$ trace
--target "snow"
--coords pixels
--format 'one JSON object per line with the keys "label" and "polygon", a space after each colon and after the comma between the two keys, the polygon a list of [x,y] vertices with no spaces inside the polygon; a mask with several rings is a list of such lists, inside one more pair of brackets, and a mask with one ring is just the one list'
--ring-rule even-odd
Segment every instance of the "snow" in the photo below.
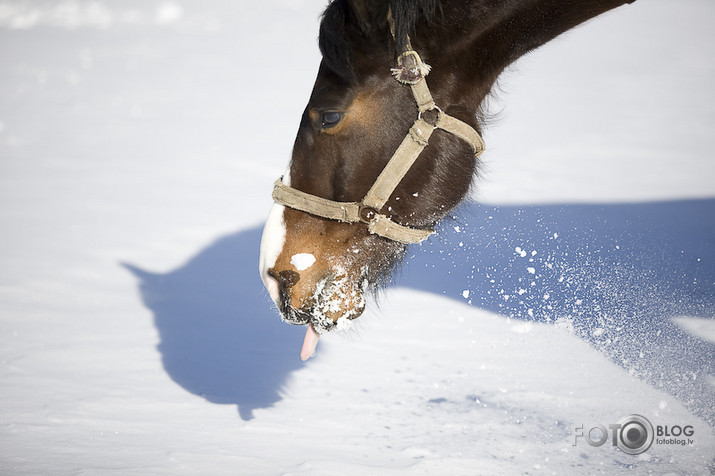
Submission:
{"label": "snow", "polygon": [[676,317],[672,319],[682,328],[691,334],[703,340],[713,343],[715,343],[715,321],[708,319],[704,319],[688,317]]}
{"label": "snow", "polygon": [[316,259],[312,254],[308,253],[299,253],[292,256],[290,263],[295,266],[298,271],[302,271],[307,269],[311,267],[315,263]]}
{"label": "snow", "polygon": [[[713,466],[713,356],[715,164],[712,160],[715,70],[714,5],[710,0],[637,2],[590,22],[523,59],[502,78],[492,109],[500,118],[486,129],[487,152],[473,198],[426,243],[410,250],[412,257],[391,289],[344,333],[322,334],[315,357],[302,364],[298,355],[305,328],[282,324],[256,270],[262,225],[271,206],[272,182],[283,173],[319,61],[315,39],[322,2],[271,0],[260,2],[202,1],[0,0],[0,398],[0,473],[7,474],[370,474],[710,474]],[[654,444],[644,455],[630,456],[609,445],[574,444],[577,426],[611,425],[630,413],[643,415],[655,425],[693,425],[693,445]]]}

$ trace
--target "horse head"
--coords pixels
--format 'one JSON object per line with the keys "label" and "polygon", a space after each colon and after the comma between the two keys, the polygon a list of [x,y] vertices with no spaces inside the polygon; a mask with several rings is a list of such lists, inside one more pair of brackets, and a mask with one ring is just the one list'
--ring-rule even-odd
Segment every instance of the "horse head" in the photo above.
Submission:
{"label": "horse head", "polygon": [[[342,203],[360,203],[410,132],[420,112],[411,89],[396,79],[392,71],[406,38],[395,36],[395,23],[404,31],[407,20],[388,10],[387,4],[371,6],[366,2],[333,2],[328,8],[321,23],[320,44],[323,58],[311,96],[301,120],[290,165],[282,179],[283,184],[312,196]],[[368,216],[353,222],[326,218],[314,213],[275,203],[263,234],[260,269],[265,285],[286,321],[297,324],[308,324],[319,332],[328,331],[341,323],[359,316],[365,308],[365,293],[385,282],[405,251],[406,241],[388,238],[370,230]],[[430,229],[467,194],[476,165],[475,152],[469,143],[438,129],[429,139],[429,144],[394,186],[379,209],[359,210],[363,215],[376,213],[390,222],[409,229]],[[476,113],[438,87],[434,98],[442,112],[476,128]],[[425,4],[425,15],[415,21],[428,22],[435,17]],[[448,80],[448,75],[433,74],[435,85]]]}
{"label": "horse head", "polygon": [[321,22],[319,43],[323,57],[307,107],[302,116],[289,167],[273,191],[276,202],[269,215],[261,242],[260,272],[266,288],[286,321],[308,326],[302,357],[309,358],[319,335],[360,316],[366,306],[365,294],[385,283],[404,254],[407,245],[424,239],[435,225],[466,196],[477,167],[476,156],[484,149],[479,134],[480,106],[500,72],[522,54],[581,21],[575,13],[582,10],[577,4],[568,8],[541,0],[504,3],[424,0],[335,0],[327,7]]}

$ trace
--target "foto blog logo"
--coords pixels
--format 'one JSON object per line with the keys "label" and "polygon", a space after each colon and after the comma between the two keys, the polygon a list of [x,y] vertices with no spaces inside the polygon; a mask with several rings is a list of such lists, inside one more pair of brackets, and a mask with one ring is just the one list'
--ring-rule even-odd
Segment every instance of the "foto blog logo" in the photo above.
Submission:
{"label": "foto blog logo", "polygon": [[603,424],[595,424],[586,431],[583,424],[575,428],[575,433],[573,446],[576,446],[580,438],[584,439],[590,446],[598,447],[604,445],[610,439],[612,446],[616,446],[622,451],[631,455],[641,454],[648,450],[654,442],[660,445],[676,445],[681,446],[692,445],[695,441],[689,437],[694,436],[694,429],[692,425],[658,426],[654,428],[650,421],[641,415],[633,414],[622,417],[616,424],[609,424],[607,429]]}
{"label": "foto blog logo", "polygon": [[653,426],[648,419],[640,415],[633,414],[622,417],[616,424],[609,424],[607,429],[604,425],[596,424],[587,431],[584,431],[584,424],[575,428],[574,447],[581,437],[590,445],[596,447],[604,445],[609,439],[609,429],[610,433],[611,444],[618,447],[622,451],[631,455],[637,455],[643,453],[649,449],[653,442],[655,433]]}

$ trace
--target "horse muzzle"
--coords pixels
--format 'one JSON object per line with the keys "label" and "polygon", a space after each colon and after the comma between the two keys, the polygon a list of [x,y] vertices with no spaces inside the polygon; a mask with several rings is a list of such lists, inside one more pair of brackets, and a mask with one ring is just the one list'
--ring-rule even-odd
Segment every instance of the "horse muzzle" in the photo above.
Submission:
{"label": "horse muzzle", "polygon": [[360,316],[365,308],[365,291],[367,287],[367,280],[361,277],[356,278],[351,276],[349,272],[338,266],[334,269],[330,269],[320,279],[316,279],[312,273],[303,273],[291,270],[278,271],[274,268],[269,269],[267,275],[276,283],[278,296],[275,300],[282,317],[286,322],[297,325],[305,325],[310,324],[320,334],[333,330],[344,320],[351,320]]}

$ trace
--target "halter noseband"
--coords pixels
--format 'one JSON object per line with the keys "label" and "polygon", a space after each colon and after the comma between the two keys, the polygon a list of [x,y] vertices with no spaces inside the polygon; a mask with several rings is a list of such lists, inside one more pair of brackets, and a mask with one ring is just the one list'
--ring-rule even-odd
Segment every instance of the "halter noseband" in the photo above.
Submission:
{"label": "halter noseband", "polygon": [[283,183],[282,178],[275,181],[272,197],[274,201],[288,207],[321,217],[347,223],[366,223],[369,232],[405,244],[419,243],[430,236],[435,230],[408,227],[394,222],[387,215],[379,213],[391,195],[427,145],[430,137],[435,129],[441,129],[454,135],[466,142],[472,147],[476,158],[484,151],[485,145],[478,132],[466,123],[445,113],[435,104],[425,79],[431,68],[425,64],[414,50],[408,49],[397,59],[397,68],[391,69],[394,76],[401,84],[409,84],[419,110],[418,116],[404,139],[361,202],[340,202],[326,199],[295,189]]}

